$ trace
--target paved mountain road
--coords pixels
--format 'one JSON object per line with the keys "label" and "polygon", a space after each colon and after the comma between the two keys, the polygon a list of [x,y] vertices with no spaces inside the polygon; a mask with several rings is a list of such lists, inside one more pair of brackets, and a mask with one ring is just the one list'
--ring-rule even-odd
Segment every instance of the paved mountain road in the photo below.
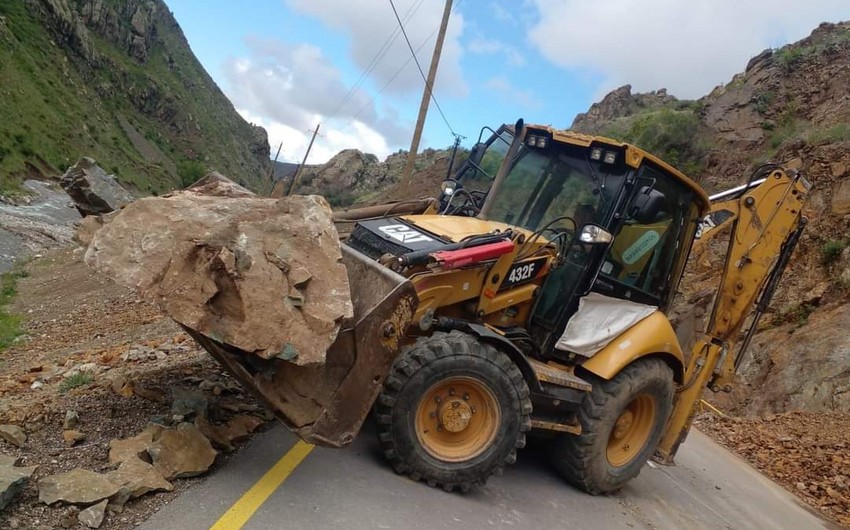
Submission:
{"label": "paved mountain road", "polygon": [[[517,464],[508,468],[502,477],[492,478],[485,487],[469,494],[449,494],[395,474],[382,459],[374,434],[368,426],[351,447],[341,450],[315,448],[287,476],[285,471],[269,487],[268,480],[282,465],[274,465],[293,448],[297,453],[296,438],[279,425],[258,437],[226,466],[166,506],[140,527],[145,530],[184,529],[236,530],[240,526],[227,522],[221,515],[245,509],[244,502],[229,510],[258,480],[273,492],[242,527],[247,530],[320,529],[440,529],[444,528],[589,529],[803,529],[834,528],[800,505],[791,495],[696,430],[679,452],[676,467],[647,466],[638,478],[614,496],[591,497],[564,483],[547,465],[541,450],[531,447],[520,452]],[[277,488],[273,486],[283,477],[287,479]]]}

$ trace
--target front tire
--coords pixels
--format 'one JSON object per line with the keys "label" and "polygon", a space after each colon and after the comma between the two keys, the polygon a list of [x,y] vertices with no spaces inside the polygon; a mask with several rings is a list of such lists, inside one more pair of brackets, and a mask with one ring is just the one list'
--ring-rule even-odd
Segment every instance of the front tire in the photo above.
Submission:
{"label": "front tire", "polygon": [[610,380],[587,376],[592,383],[592,391],[586,396],[578,415],[582,430],[581,435],[564,435],[552,441],[550,448],[550,460],[554,468],[571,483],[593,495],[617,491],[638,474],[654,451],[660,439],[672,408],[673,394],[673,372],[662,359],[650,358],[635,361]]}
{"label": "front tire", "polygon": [[500,472],[504,465],[515,462],[517,449],[525,446],[525,434],[530,428],[531,403],[527,386],[518,368],[505,354],[467,334],[454,331],[449,333],[439,332],[419,340],[396,360],[376,405],[378,435],[385,455],[397,472],[449,491],[456,489],[466,491]]}

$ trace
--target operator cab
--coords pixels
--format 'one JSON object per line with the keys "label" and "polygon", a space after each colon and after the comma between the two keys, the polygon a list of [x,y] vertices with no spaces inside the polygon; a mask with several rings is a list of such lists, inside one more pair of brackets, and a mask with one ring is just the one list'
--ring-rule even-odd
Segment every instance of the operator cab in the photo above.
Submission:
{"label": "operator cab", "polygon": [[[478,140],[471,150],[469,156],[451,178],[447,179],[443,184],[439,201],[439,212],[446,215],[475,216],[479,213],[495,177],[514,139],[514,125],[502,125],[496,130],[486,126],[481,129]],[[489,137],[484,139],[485,133],[489,133]]]}
{"label": "operator cab", "polygon": [[688,178],[663,162],[635,147],[604,138],[587,136],[544,127],[526,126],[514,141],[494,182],[478,217],[523,228],[557,246],[559,259],[538,292],[528,329],[537,347],[537,357],[565,356],[555,348],[583,298],[594,292],[593,300],[612,298],[663,311],[668,308],[684,267],[700,214],[708,204],[705,194]]}

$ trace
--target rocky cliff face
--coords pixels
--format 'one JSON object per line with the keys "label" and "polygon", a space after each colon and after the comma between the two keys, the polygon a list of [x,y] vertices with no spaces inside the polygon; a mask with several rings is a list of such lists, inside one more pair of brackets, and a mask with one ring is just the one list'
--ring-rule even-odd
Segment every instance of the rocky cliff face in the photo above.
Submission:
{"label": "rocky cliff face", "polygon": [[[392,154],[382,161],[372,154],[363,153],[353,148],[340,152],[323,165],[306,165],[300,174],[297,194],[320,194],[325,196],[333,207],[349,206],[355,203],[366,204],[439,195],[441,182],[446,178],[452,149],[425,149],[417,155],[413,178],[408,182],[403,182],[401,178],[408,153],[403,151]],[[282,178],[276,184],[275,193],[281,195],[290,184],[294,168],[287,167],[281,171]],[[454,167],[458,167],[466,155],[465,151],[459,149]]]}
{"label": "rocky cliff face", "polygon": [[[773,313],[765,318],[742,373],[743,384],[724,404],[752,414],[798,409],[850,411],[850,340],[844,330],[850,302],[850,141],[850,23],[822,24],[808,38],[777,50],[765,50],[751,59],[742,73],[697,101],[680,101],[661,90],[647,94],[632,94],[629,86],[619,88],[576,118],[572,127],[635,142],[683,169],[711,192],[738,185],[760,164],[772,160],[800,169],[815,186],[805,213],[811,220],[772,306]],[[691,264],[689,279],[684,282],[686,299],[695,300],[701,289],[716,284],[714,273],[723,257],[718,251],[699,264]]]}
{"label": "rocky cliff face", "polygon": [[14,186],[17,177],[56,175],[82,155],[92,156],[121,179],[144,193],[155,193],[174,188],[209,169],[217,169],[254,188],[268,187],[269,149],[266,132],[243,121],[194,56],[180,28],[162,0],[25,0],[0,4],[0,156],[0,181],[6,189]]}

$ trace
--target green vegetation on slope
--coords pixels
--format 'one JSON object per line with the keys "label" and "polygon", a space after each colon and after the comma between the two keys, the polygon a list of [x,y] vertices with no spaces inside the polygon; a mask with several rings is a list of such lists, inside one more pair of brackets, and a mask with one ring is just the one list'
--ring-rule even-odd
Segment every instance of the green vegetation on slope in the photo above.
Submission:
{"label": "green vegetation on slope", "polygon": [[686,107],[677,110],[666,108],[646,111],[636,115],[614,121],[601,134],[634,144],[657,156],[688,174],[700,172],[705,151],[698,137],[700,121],[698,116],[692,108]]}
{"label": "green vegetation on slope", "polygon": [[22,332],[20,327],[21,319],[19,315],[11,314],[6,311],[6,306],[11,303],[17,293],[17,280],[28,275],[22,268],[17,268],[9,272],[0,275],[0,352],[11,345],[14,341]]}
{"label": "green vegetation on slope", "polygon": [[[216,169],[250,187],[258,188],[270,166],[264,132],[243,121],[196,60],[171,14],[162,2],[105,0],[102,9],[115,15],[117,27],[100,27],[90,22],[86,29],[69,29],[38,9],[39,2],[0,2],[0,193],[14,192],[24,177],[57,175],[81,156],[91,156],[123,182],[143,193],[161,193],[185,183],[186,173],[179,168]],[[142,10],[149,20],[145,61],[131,55],[125,40],[142,38],[132,33],[129,21]],[[88,55],[80,51],[82,37],[95,52]],[[70,0],[68,6],[79,11],[86,2]]]}

